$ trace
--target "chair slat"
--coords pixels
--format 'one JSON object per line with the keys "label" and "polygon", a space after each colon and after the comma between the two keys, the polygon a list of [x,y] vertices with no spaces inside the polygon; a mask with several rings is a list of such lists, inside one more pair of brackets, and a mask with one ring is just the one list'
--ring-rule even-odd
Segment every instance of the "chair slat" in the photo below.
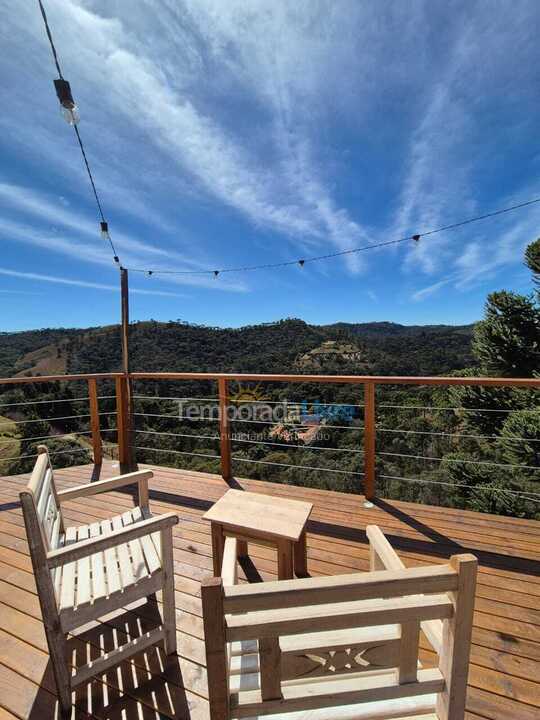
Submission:
{"label": "chair slat", "polygon": [[[129,543],[129,550],[131,557],[133,577],[136,582],[148,576],[148,571],[141,545],[140,539],[138,539]],[[132,525],[135,522],[131,511],[128,511],[122,514],[122,522],[124,526]]]}
{"label": "chair slat", "polygon": [[[133,574],[128,544],[126,543],[122,543],[116,547],[118,556],[121,581],[124,588],[128,587],[133,584],[135,581]],[[121,530],[123,526],[122,519],[120,516],[115,516],[112,520],[112,525],[115,530]]]}
{"label": "chair slat", "polygon": [[355,703],[382,702],[409,696],[417,696],[440,692],[445,686],[444,678],[438,669],[419,670],[417,682],[399,685],[394,672],[363,678],[336,678],[319,682],[282,686],[282,699],[262,701],[261,691],[247,691],[232,695],[231,699],[232,717],[246,717],[276,713],[311,710]]}
{"label": "chair slat", "polygon": [[[161,563],[160,554],[156,548],[156,541],[153,535],[141,538],[141,546],[143,551],[149,574],[151,574],[162,568],[161,567]],[[143,515],[140,508],[137,507],[132,510],[132,515],[135,521],[143,519]],[[157,539],[157,543],[159,543],[159,533]]]}
{"label": "chair slat", "polygon": [[[92,594],[94,600],[106,596],[107,592],[105,577],[105,560],[104,553],[102,551],[94,553],[91,557],[92,579]],[[89,525],[89,531],[90,537],[99,537],[101,533],[99,521]]]}
{"label": "chair slat", "polygon": [[[121,580],[118,568],[118,562],[116,548],[112,547],[104,551],[107,586],[107,594],[111,594],[120,590],[121,588]],[[109,535],[113,530],[110,518],[100,522],[100,535]]]}
{"label": "chair slat", "polygon": [[[85,557],[77,561],[76,580],[77,595],[76,604],[80,606],[90,602],[91,596],[91,590],[90,557]],[[77,541],[86,540],[89,536],[89,529],[88,524],[77,528]]]}
{"label": "chair slat", "polygon": [[396,598],[389,600],[372,600],[347,603],[336,602],[332,604],[262,611],[237,615],[226,615],[227,633],[227,640],[231,641],[309,632],[315,627],[321,630],[401,623],[414,620],[443,619],[451,617],[453,613],[453,605],[448,596],[428,596]]}

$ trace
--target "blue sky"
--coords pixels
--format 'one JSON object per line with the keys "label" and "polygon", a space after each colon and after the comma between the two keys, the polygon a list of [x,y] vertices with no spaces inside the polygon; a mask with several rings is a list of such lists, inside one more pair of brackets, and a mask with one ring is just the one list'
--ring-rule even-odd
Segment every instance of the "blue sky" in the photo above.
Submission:
{"label": "blue sky", "polygon": [[[540,195],[540,46],[538,42],[540,7],[536,1],[394,2],[241,0],[49,0],[45,2],[63,68],[81,112],[80,126],[113,238],[126,267],[192,270],[280,261],[394,239]],[[1,330],[106,324],[118,320],[118,272],[97,227],[99,220],[73,132],[61,117],[52,82],[56,75],[36,1],[0,0],[1,13],[0,218],[0,274]],[[410,324],[471,322],[480,318],[487,293],[502,287],[530,293],[530,280],[522,262],[523,247],[540,234],[540,205],[414,243],[284,270],[219,276],[131,276],[132,319],[180,319],[213,325],[236,326],[294,316],[316,323],[388,320]]]}

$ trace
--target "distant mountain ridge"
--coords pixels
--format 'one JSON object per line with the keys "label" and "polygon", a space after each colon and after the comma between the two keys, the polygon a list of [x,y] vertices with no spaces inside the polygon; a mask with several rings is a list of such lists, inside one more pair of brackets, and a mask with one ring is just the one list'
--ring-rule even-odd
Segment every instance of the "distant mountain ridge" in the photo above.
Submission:
{"label": "distant mountain ridge", "polygon": [[[130,362],[133,370],[160,371],[211,371],[292,373],[315,371],[333,373],[407,374],[414,375],[440,374],[475,365],[470,348],[474,325],[458,326],[439,325],[421,326],[406,326],[390,322],[354,323],[338,323],[327,325],[311,325],[299,319],[290,318],[275,322],[238,328],[218,328],[191,324],[180,321],[161,322],[153,321],[136,322],[130,325]],[[110,372],[120,369],[120,334],[118,325],[82,329],[46,329],[13,333],[0,333],[0,376],[47,374],[59,372]],[[311,357],[316,365],[310,368]]]}

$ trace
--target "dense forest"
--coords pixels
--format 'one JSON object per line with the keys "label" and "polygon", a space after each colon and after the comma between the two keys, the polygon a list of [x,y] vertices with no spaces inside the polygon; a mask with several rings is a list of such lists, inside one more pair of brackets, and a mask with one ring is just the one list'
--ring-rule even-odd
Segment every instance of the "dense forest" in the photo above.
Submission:
{"label": "dense forest", "polygon": [[[235,329],[203,327],[180,321],[135,323],[130,326],[130,363],[133,371],[218,371],[293,374],[462,375],[535,376],[540,368],[540,309],[537,295],[524,296],[502,291],[488,296],[484,319],[475,326],[405,326],[389,323],[310,325],[297,319]],[[536,494],[540,489],[540,415],[536,390],[386,385],[377,389],[377,492],[381,496],[525,517],[540,517]],[[232,424],[234,472],[242,476],[358,493],[363,491],[363,385],[292,383],[232,384],[235,414]],[[134,435],[137,461],[219,472],[219,442],[214,381],[139,381],[134,384]],[[86,388],[64,383],[48,384],[12,386],[0,395],[0,472],[11,473],[29,470],[38,437],[54,436],[47,441],[59,466],[89,462],[88,419],[76,417],[84,412]],[[46,330],[0,335],[0,375],[45,374],[46,367],[63,367],[66,373],[117,371],[120,367],[119,326],[78,330]],[[109,453],[114,454],[115,407],[112,387],[103,381],[100,388],[101,425]],[[540,243],[530,245],[526,257],[535,282],[540,276]],[[186,407],[197,405],[201,416],[186,418]]]}

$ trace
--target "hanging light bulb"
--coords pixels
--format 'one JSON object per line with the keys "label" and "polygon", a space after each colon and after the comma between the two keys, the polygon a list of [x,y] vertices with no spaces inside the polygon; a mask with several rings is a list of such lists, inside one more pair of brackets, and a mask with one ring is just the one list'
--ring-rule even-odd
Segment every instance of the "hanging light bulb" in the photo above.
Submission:
{"label": "hanging light bulb", "polygon": [[100,229],[101,235],[104,240],[110,240],[110,236],[108,230],[108,223],[104,221],[100,222]]}
{"label": "hanging light bulb", "polygon": [[54,83],[57,96],[61,105],[63,117],[71,125],[78,125],[80,118],[78,108],[73,99],[69,82],[61,78],[54,80]]}
{"label": "hanging light bulb", "polygon": [[305,260],[304,259],[300,259],[299,261],[298,259],[298,263],[300,267],[303,267],[305,263]]}
{"label": "hanging light bulb", "polygon": [[214,270],[213,273],[215,278],[217,278],[219,276],[219,272],[218,270]]}

